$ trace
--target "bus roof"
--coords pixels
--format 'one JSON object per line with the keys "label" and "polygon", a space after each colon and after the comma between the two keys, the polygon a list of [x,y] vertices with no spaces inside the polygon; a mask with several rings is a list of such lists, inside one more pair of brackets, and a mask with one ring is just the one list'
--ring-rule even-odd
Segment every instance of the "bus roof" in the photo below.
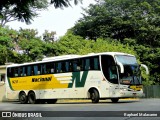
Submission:
{"label": "bus roof", "polygon": [[53,61],[57,61],[66,60],[80,58],[88,57],[102,55],[112,55],[110,56],[118,55],[122,55],[135,56],[130,54],[119,52],[102,52],[100,53],[91,53],[84,55],[67,55],[57,56],[51,57],[47,57],[43,59],[41,60],[43,61],[30,62],[18,64],[13,64],[6,66],[9,67],[13,67],[27,65],[33,65],[39,63],[44,63]]}

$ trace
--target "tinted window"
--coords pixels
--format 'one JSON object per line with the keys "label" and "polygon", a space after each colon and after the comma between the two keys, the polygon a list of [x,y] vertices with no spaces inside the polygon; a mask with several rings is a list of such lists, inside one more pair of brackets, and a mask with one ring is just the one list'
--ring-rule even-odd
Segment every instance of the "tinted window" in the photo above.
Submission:
{"label": "tinted window", "polygon": [[108,81],[112,83],[116,83],[117,85],[118,81],[117,68],[117,66],[115,64],[114,60],[112,56],[104,55],[101,56],[102,70],[104,75]]}
{"label": "tinted window", "polygon": [[99,56],[96,56],[92,57],[80,58],[78,59],[68,60],[56,62],[49,62],[41,64],[29,65],[24,66],[20,67],[16,67],[8,68],[7,71],[9,77],[18,77],[35,75],[52,74],[60,73],[71,72],[83,71],[90,70],[100,70],[99,60]]}

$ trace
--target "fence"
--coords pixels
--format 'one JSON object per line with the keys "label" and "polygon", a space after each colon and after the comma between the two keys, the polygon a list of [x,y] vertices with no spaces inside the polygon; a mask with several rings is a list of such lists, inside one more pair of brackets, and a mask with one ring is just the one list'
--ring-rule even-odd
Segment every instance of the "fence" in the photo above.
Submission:
{"label": "fence", "polygon": [[152,85],[150,86],[144,86],[143,89],[145,94],[145,98],[160,98],[160,85]]}

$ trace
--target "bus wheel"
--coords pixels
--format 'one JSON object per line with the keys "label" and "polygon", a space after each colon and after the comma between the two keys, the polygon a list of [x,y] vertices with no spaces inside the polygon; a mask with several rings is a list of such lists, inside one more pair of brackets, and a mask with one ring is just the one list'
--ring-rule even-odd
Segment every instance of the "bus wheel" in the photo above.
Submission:
{"label": "bus wheel", "polygon": [[92,89],[90,92],[90,97],[92,101],[92,103],[98,103],[99,101],[99,94],[97,90],[96,89]]}
{"label": "bus wheel", "polygon": [[49,104],[55,104],[57,101],[57,99],[48,99],[47,102]]}
{"label": "bus wheel", "polygon": [[27,94],[26,96],[25,92],[20,92],[19,95],[19,100],[21,104],[26,104],[28,101]]}
{"label": "bus wheel", "polygon": [[35,104],[37,100],[36,101],[36,96],[34,92],[32,91],[30,92],[29,92],[28,96],[28,100],[30,104]]}
{"label": "bus wheel", "polygon": [[114,103],[116,103],[120,100],[117,98],[113,98],[110,100]]}

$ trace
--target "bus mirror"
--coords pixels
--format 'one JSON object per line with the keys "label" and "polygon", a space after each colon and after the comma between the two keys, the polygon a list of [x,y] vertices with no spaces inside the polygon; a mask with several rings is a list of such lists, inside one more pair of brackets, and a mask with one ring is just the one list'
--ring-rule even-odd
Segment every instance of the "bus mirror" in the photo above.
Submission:
{"label": "bus mirror", "polygon": [[149,74],[149,71],[147,66],[143,64],[142,64],[139,66],[145,68],[146,72],[146,74]]}
{"label": "bus mirror", "polygon": [[118,62],[117,63],[120,67],[120,73],[124,73],[124,67],[122,63]]}

